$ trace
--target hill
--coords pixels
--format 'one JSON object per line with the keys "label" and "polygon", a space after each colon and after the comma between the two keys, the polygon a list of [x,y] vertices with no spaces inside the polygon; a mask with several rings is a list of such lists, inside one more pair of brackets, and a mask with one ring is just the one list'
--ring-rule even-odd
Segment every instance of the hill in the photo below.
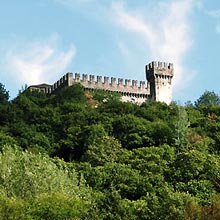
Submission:
{"label": "hill", "polygon": [[220,109],[219,96],[213,92],[206,91],[194,104],[189,103],[184,106],[180,106],[175,103],[168,104],[157,102],[145,102],[141,106],[120,101],[120,95],[97,90],[93,91],[84,91],[83,87],[79,84],[67,87],[47,98],[45,93],[25,91],[9,102],[9,95],[1,83],[0,91],[0,219],[151,219],[219,219],[219,209],[220,159],[219,155],[220,147]]}

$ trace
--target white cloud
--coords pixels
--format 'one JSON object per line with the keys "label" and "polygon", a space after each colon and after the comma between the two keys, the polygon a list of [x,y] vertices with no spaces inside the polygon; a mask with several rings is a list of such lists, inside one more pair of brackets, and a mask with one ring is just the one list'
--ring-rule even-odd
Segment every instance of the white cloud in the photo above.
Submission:
{"label": "white cloud", "polygon": [[6,56],[6,69],[9,74],[12,81],[17,85],[28,84],[28,85],[41,83],[43,82],[50,83],[57,79],[57,77],[60,77],[69,65],[73,59],[75,55],[75,49],[73,45],[70,45],[68,51],[60,51],[58,45],[59,41],[59,37],[56,33],[48,39],[43,41],[33,42],[27,42],[23,45],[20,44],[19,46],[9,50]]}
{"label": "white cloud", "polygon": [[174,62],[175,68],[175,74],[174,83],[176,88],[184,87],[194,74],[184,67],[184,59],[189,49],[191,48],[193,41],[191,33],[191,25],[189,17],[193,7],[197,7],[196,1],[190,0],[175,1],[173,0],[166,3],[158,3],[155,8],[151,8],[149,12],[147,17],[140,11],[134,11],[127,9],[125,5],[121,2],[113,3],[112,7],[115,14],[113,17],[116,23],[125,30],[135,35],[134,40],[138,41],[139,38],[145,42],[146,46],[147,56],[157,60]]}
{"label": "white cloud", "polygon": [[142,7],[136,8],[133,6],[131,10],[127,1],[114,0],[108,1],[108,3],[95,0],[55,0],[62,4],[73,8],[77,5],[90,7],[90,10],[87,10],[90,15],[97,18],[100,21],[113,32],[115,27],[121,27],[115,31],[118,47],[128,64],[131,65],[131,60],[134,66],[135,60],[133,59],[143,60],[143,57],[148,59],[174,63],[175,72],[174,83],[175,89],[181,89],[188,85],[188,82],[191,81],[194,76],[196,71],[189,70],[184,63],[187,53],[192,46],[193,42],[192,31],[192,21],[190,20],[190,16],[194,9],[203,9],[203,0],[177,0],[157,1],[152,8],[152,4],[143,3]]}

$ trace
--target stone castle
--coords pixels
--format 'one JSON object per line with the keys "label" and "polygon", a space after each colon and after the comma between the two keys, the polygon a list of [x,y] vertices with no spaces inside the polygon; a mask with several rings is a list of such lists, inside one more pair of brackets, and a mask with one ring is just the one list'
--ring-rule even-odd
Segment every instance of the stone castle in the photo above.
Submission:
{"label": "stone castle", "polygon": [[91,90],[98,89],[105,90],[111,92],[116,92],[122,94],[122,101],[129,101],[138,104],[145,102],[146,100],[151,101],[155,101],[164,102],[168,104],[172,101],[172,81],[174,69],[173,68],[173,64],[169,63],[157,62],[152,62],[146,66],[146,81],[140,81],[139,84],[137,80],[125,79],[125,83],[120,77],[117,81],[116,78],[111,77],[111,81],[108,77],[104,76],[104,81],[102,80],[102,76],[97,76],[96,81],[94,75],[90,75],[84,74],[80,78],[80,74],[76,73],[74,77],[72,73],[68,73],[59,80],[52,85],[44,84],[37,85],[33,85],[28,88],[31,90],[38,90],[43,92],[49,95],[54,93],[64,87],[73,85],[74,83],[78,83],[82,84],[85,90]]}

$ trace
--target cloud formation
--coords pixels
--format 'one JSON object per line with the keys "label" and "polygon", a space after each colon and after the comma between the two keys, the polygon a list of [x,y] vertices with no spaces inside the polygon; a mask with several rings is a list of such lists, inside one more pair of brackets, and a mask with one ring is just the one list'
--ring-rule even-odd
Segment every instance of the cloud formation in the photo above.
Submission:
{"label": "cloud formation", "polygon": [[[146,59],[158,61],[170,62],[174,63],[175,72],[174,83],[175,90],[179,90],[187,86],[189,81],[195,76],[195,72],[190,69],[187,69],[184,61],[189,51],[193,44],[193,32],[191,16],[196,8],[203,8],[203,0],[178,0],[156,1],[149,1],[134,5],[126,1],[114,1],[112,0],[107,3],[95,0],[55,0],[64,5],[74,8],[78,5],[83,6],[84,10],[89,11],[86,16],[92,16],[103,22],[106,30],[108,26],[112,33],[114,30],[118,47],[124,59],[128,66],[131,66],[131,61],[138,64],[137,60],[141,60]],[[217,17],[218,12],[211,12]],[[100,12],[98,14],[96,9]],[[85,10],[89,8],[91,10]]]}
{"label": "cloud formation", "polygon": [[190,14],[195,6],[196,6],[195,1],[189,0],[175,1],[173,0],[166,3],[159,3],[156,7],[151,9],[151,11],[147,10],[149,16],[147,17],[140,11],[134,11],[127,9],[125,4],[121,2],[113,3],[112,5],[113,11],[115,14],[114,18],[116,23],[122,28],[127,31],[131,34],[135,34],[135,40],[142,39],[145,43],[146,49],[148,49],[148,58],[150,53],[151,58],[157,60],[173,62],[175,66],[175,75],[174,82],[175,86],[179,88],[181,84],[182,85],[193,76],[193,72],[189,76],[189,71],[187,70],[188,74],[188,78],[183,74],[187,71],[184,66],[184,59],[186,55],[188,50],[191,48],[193,41],[191,34]]}
{"label": "cloud formation", "polygon": [[63,73],[69,65],[73,59],[75,55],[75,49],[73,45],[70,45],[68,50],[66,51],[59,50],[58,43],[60,37],[56,34],[52,35],[48,39],[43,41],[25,42],[25,44],[15,48],[9,50],[6,56],[6,67],[7,71],[11,76],[11,80],[17,81],[14,84],[29,84],[27,85],[42,83],[42,82],[51,83],[55,79],[60,76],[60,73]]}

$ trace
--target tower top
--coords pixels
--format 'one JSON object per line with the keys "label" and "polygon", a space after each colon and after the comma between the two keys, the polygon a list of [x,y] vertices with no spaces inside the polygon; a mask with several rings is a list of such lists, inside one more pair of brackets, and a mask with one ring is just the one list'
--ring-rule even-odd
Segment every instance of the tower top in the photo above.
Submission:
{"label": "tower top", "polygon": [[150,75],[155,73],[163,75],[171,76],[171,77],[173,76],[174,68],[172,63],[160,62],[153,61],[153,62],[149,63],[151,64],[146,65],[146,72],[147,76],[148,74]]}
{"label": "tower top", "polygon": [[160,62],[154,61],[152,62],[147,65],[146,64],[146,68],[149,70],[152,69],[164,69],[162,70],[167,69],[173,69],[173,65],[172,63]]}

